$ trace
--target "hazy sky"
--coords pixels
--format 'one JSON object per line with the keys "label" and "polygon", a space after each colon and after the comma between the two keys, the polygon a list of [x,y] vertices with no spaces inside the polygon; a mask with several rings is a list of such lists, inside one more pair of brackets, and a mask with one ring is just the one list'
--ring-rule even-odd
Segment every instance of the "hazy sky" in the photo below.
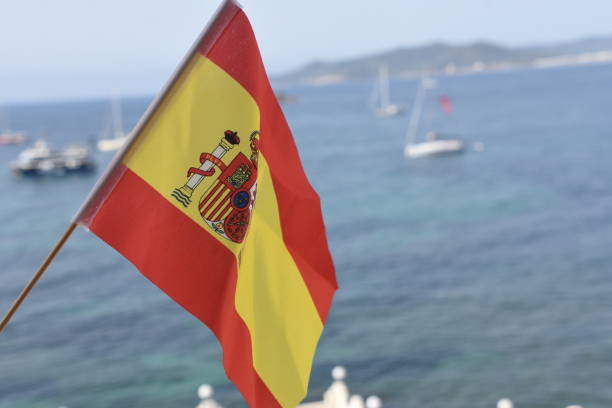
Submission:
{"label": "hazy sky", "polygon": [[[108,96],[116,92],[127,95],[156,93],[219,4],[221,0],[0,0],[0,102]],[[316,59],[331,60],[374,52],[405,45],[415,45],[437,40],[461,43],[476,40],[490,40],[510,45],[560,41],[593,35],[612,34],[612,0],[391,0],[368,1],[356,0],[242,0],[242,4],[253,25],[269,73],[280,73]]]}

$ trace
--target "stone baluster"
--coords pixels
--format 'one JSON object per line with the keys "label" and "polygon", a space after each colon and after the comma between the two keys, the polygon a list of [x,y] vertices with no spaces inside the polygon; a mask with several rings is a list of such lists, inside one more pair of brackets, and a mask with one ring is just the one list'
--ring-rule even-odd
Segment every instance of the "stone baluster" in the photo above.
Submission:
{"label": "stone baluster", "polygon": [[199,387],[197,392],[199,397],[201,400],[199,404],[198,404],[196,408],[224,408],[216,402],[212,397],[214,392],[213,387],[207,384],[204,384]]}
{"label": "stone baluster", "polygon": [[497,408],[514,408],[514,404],[511,399],[503,398],[497,402]]}
{"label": "stone baluster", "polygon": [[344,380],[346,377],[346,371],[344,367],[340,366],[335,366],[332,371],[332,377],[334,381],[328,390],[324,393],[323,400],[323,404],[325,408],[349,408],[349,392]]}
{"label": "stone baluster", "polygon": [[369,396],[366,400],[365,407],[368,408],[382,408],[382,403],[381,399],[377,396],[375,395],[371,395],[373,396]]}

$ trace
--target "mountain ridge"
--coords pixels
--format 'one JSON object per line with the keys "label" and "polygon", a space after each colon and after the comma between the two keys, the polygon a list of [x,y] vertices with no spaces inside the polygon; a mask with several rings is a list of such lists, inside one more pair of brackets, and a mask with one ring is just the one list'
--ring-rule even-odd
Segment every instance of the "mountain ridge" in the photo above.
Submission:
{"label": "mountain ridge", "polygon": [[572,41],[527,46],[511,47],[489,41],[476,41],[465,44],[454,44],[449,42],[437,41],[417,46],[396,48],[367,55],[353,57],[335,61],[314,61],[289,73],[274,77],[277,81],[305,83],[323,83],[362,78],[369,78],[376,75],[381,64],[387,66],[392,77],[406,77],[439,74],[444,73],[449,74],[528,67],[540,67],[605,62],[612,62],[612,35],[610,36],[591,36]]}

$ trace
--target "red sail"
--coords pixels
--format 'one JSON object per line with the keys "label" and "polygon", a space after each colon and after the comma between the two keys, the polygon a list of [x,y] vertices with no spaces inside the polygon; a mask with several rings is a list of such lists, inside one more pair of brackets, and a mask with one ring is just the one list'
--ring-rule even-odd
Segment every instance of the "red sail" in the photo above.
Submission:
{"label": "red sail", "polygon": [[439,97],[439,102],[441,106],[443,111],[447,114],[448,114],[452,113],[453,109],[453,105],[450,99],[447,95],[443,95]]}

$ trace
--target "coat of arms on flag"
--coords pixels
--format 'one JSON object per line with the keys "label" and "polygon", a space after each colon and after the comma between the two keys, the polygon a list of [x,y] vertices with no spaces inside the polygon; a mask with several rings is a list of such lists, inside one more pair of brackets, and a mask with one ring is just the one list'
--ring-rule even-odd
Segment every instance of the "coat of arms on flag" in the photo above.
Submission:
{"label": "coat of arms on flag", "polygon": [[198,208],[203,220],[218,234],[234,242],[239,243],[243,241],[248,227],[256,196],[257,180],[258,140],[259,131],[253,131],[249,137],[250,157],[246,157],[244,153],[238,153],[230,163],[226,165],[222,159],[229,150],[240,144],[240,138],[237,133],[231,130],[226,130],[218,145],[212,153],[200,153],[200,167],[191,167],[187,173],[188,180],[182,187],[174,189],[172,196],[186,208],[191,204],[191,198],[194,192],[206,177],[211,177],[216,174],[215,167],[220,171],[214,184],[210,185],[201,197]]}

